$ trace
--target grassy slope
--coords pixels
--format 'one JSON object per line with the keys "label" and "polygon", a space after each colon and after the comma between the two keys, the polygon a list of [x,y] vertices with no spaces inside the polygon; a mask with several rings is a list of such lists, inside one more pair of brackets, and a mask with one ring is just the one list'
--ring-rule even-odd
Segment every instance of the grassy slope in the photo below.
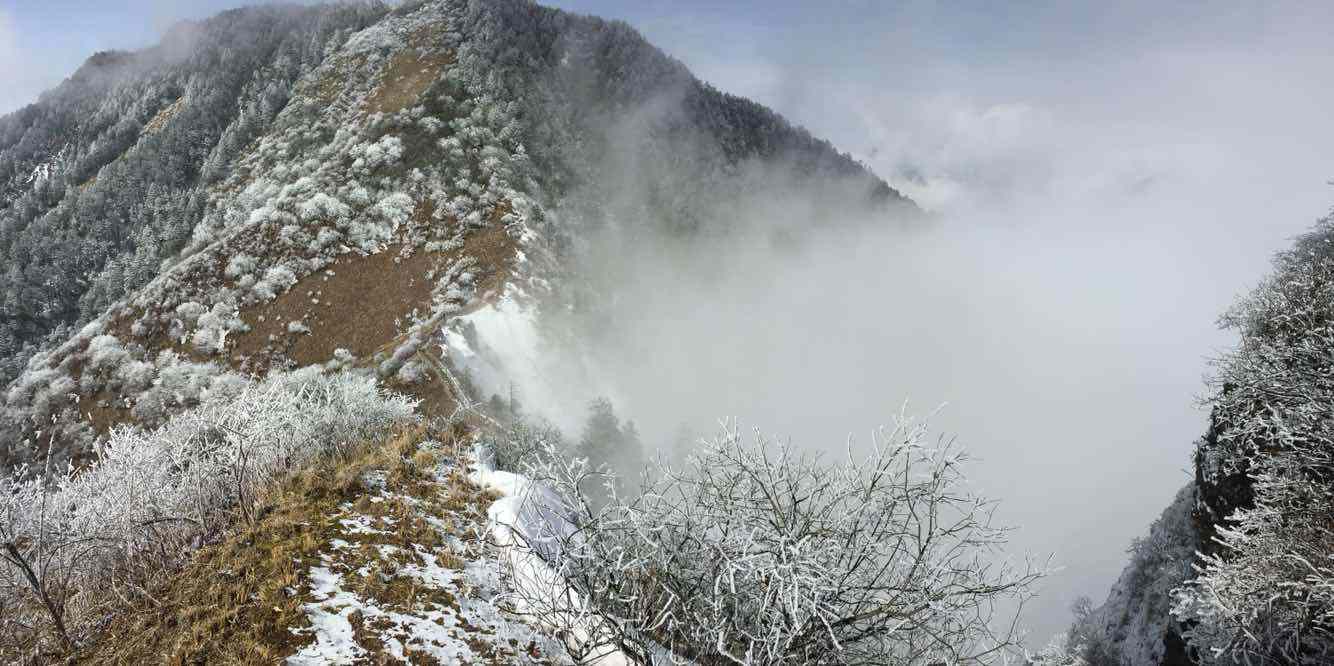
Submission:
{"label": "grassy slope", "polygon": [[[509,228],[504,219],[513,207],[502,195],[476,227],[435,213],[441,204],[427,191],[414,191],[413,220],[376,254],[348,252],[324,268],[307,275],[272,301],[243,305],[236,314],[249,330],[232,332],[221,352],[201,351],[157,325],[137,333],[132,331],[135,321],[171,319],[182,289],[146,288],[108,313],[98,331],[114,336],[139,359],[152,360],[165,350],[177,353],[183,362],[216,364],[222,370],[247,375],[329,362],[338,348],[350,351],[360,366],[370,366],[400,343],[414,317],[431,313],[435,279],[445,267],[464,257],[474,258],[475,297],[467,309],[477,308],[500,293],[515,272],[520,230]],[[362,53],[341,53],[297,85],[291,108],[317,99],[324,115],[340,123],[345,117],[362,124],[372,114],[390,114],[431,102],[432,87],[454,64],[454,52],[443,43],[446,24],[433,16],[414,23],[399,52],[370,66]],[[172,268],[176,283],[195,300],[209,304],[216,293],[243,288],[225,271],[230,258],[284,252],[270,227],[242,224]],[[117,425],[134,423],[135,395],[111,386],[105,377],[89,372],[88,336],[78,336],[52,352],[46,365],[68,375],[80,388],[71,410],[101,438]],[[437,373],[426,373],[410,384],[396,383],[391,388],[422,400],[424,416],[449,415],[459,398]],[[219,185],[213,195],[226,202],[238,196],[245,184],[264,175],[258,146],[278,136],[258,138],[235,177]],[[443,248],[423,247],[420,228],[451,236],[456,242]],[[413,163],[438,161],[432,141],[412,140],[419,148]],[[75,463],[88,462],[92,449],[77,446],[73,451]],[[393,175],[403,189],[412,191],[405,173]],[[288,330],[291,322],[302,322],[310,331]],[[63,396],[53,400],[51,410],[58,410]]]}
{"label": "grassy slope", "polygon": [[[446,432],[431,432],[420,426],[391,433],[383,441],[366,443],[358,453],[328,465],[296,471],[267,498],[258,519],[239,527],[226,541],[203,548],[180,574],[166,577],[131,606],[114,615],[101,639],[78,655],[81,662],[128,664],[154,663],[271,664],[296,655],[311,657],[322,642],[326,651],[311,664],[339,651],[361,663],[560,663],[558,647],[496,606],[501,573],[484,538],[485,508],[494,497],[466,481],[463,447],[469,440],[469,428],[459,425]],[[352,635],[336,637],[340,617]]]}

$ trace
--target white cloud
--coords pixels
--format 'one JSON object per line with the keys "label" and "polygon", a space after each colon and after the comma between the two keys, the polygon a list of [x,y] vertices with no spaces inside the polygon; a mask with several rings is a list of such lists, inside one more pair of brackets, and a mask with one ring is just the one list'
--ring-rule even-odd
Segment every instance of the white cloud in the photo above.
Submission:
{"label": "white cloud", "polygon": [[[930,2],[866,29],[874,39],[840,41],[815,22],[795,32],[772,34],[698,20],[687,35],[650,24],[650,37],[721,89],[757,99],[863,160],[898,188],[943,216],[942,244],[878,262],[896,266],[893,280],[867,274],[865,300],[880,297],[895,304],[905,320],[892,341],[841,339],[833,354],[786,374],[772,358],[800,358],[811,348],[800,326],[741,332],[735,358],[710,358],[708,364],[665,353],[652,382],[680,381],[672,399],[701,414],[720,396],[690,386],[690,367],[734,368],[737,381],[757,386],[729,412],[776,431],[803,435],[820,422],[838,421],[835,408],[865,393],[884,395],[886,407],[908,394],[922,407],[949,399],[949,426],[985,458],[978,479],[996,492],[1007,517],[1023,524],[1016,551],[1056,552],[1065,569],[1030,608],[1029,620],[1040,640],[1067,626],[1072,597],[1084,593],[1100,601],[1125,562],[1124,548],[1149,525],[1185,478],[1189,448],[1208,421],[1194,406],[1208,358],[1230,339],[1212,327],[1218,312],[1266,272],[1270,256],[1334,204],[1334,133],[1327,119],[1334,92],[1322,83],[1332,63],[1318,10],[1248,8],[1207,18],[1154,4],[1102,6],[1091,18],[1081,9],[1027,16],[1022,29],[999,34],[984,20],[965,30],[972,17]],[[845,336],[866,320],[854,300],[823,300],[821,333]],[[812,385],[841,386],[793,408],[781,393]],[[892,386],[865,383],[869,367],[893,377]],[[801,311],[776,295],[762,294],[778,312]],[[826,13],[819,16],[842,26],[855,19]],[[681,340],[695,333],[663,327]]]}
{"label": "white cloud", "polygon": [[23,34],[13,14],[4,8],[0,8],[0,81],[5,82],[0,92],[0,114],[5,114],[36,101],[41,92],[53,86],[71,72],[55,72],[50,59],[40,57],[23,38]]}
{"label": "white cloud", "polygon": [[[6,9],[0,8],[0,79],[9,82],[19,81],[23,75],[22,71],[17,31],[15,27],[13,18]],[[4,99],[0,97],[0,112],[8,111],[11,104],[11,96],[17,97],[17,93],[12,91],[12,84],[8,84]]]}

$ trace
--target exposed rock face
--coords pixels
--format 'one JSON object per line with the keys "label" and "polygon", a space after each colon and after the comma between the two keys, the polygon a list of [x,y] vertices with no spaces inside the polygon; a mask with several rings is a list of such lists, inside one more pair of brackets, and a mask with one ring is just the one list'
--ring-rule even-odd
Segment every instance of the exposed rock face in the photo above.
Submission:
{"label": "exposed rock face", "polygon": [[[1177,563],[1192,567],[1177,573],[1147,569],[1138,543],[1131,562],[1105,605],[1094,614],[1102,628],[1086,632],[1119,650],[1125,663],[1188,663],[1192,658],[1211,663],[1324,663],[1334,651],[1334,623],[1329,612],[1334,575],[1326,564],[1334,551],[1334,535],[1329,531],[1330,498],[1334,496],[1334,456],[1328,407],[1334,399],[1334,385],[1328,380],[1334,352],[1334,218],[1326,218],[1274,259],[1274,271],[1223,315],[1219,323],[1239,333],[1239,344],[1215,362],[1209,428],[1196,447],[1190,502],[1179,499],[1150,532],[1150,544],[1163,525],[1179,525],[1168,531]],[[1124,591],[1144,572],[1172,599],[1156,605],[1132,600]],[[1153,632],[1134,627],[1124,632],[1113,617],[1133,617],[1132,608],[1158,617]],[[1162,637],[1162,649],[1146,650],[1150,632]],[[1075,633],[1084,632],[1091,623],[1079,621]]]}

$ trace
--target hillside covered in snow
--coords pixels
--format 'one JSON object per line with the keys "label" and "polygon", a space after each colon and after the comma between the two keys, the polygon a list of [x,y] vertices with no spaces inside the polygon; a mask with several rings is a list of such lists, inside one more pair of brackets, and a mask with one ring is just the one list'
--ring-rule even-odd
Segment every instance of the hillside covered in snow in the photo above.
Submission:
{"label": "hillside covered in snow", "polygon": [[[1274,273],[1221,320],[1242,342],[1216,362],[1208,400],[1212,417],[1193,459],[1194,478],[1129,550],[1129,563],[1103,603],[1079,602],[1069,633],[1035,654],[1014,614],[1049,569],[1005,551],[1009,528],[991,521],[996,504],[963,478],[969,456],[907,415],[829,457],[724,421],[715,433],[642,431],[610,375],[633,364],[639,399],[671,414],[715,383],[739,393],[771,376],[760,366],[713,378],[703,371],[759,342],[710,334],[719,316],[751,320],[749,331],[806,325],[791,364],[817,378],[821,355],[843,340],[821,317],[828,304],[861,308],[901,257],[856,251],[865,239],[906,241],[934,220],[856,160],[761,105],[711,87],[623,23],[567,13],[522,0],[413,0],[245,8],[174,26],[152,49],[99,53],[36,102],[0,119],[0,658],[7,663],[104,663],[977,664],[1024,660],[1045,666],[1325,663],[1334,658],[1334,479],[1330,427],[1334,263],[1328,218],[1276,259]],[[891,305],[887,327],[926,326],[916,313]],[[723,309],[699,308],[690,296],[729,289]],[[774,309],[754,283],[793,297]],[[837,255],[834,274],[810,266]]]}
{"label": "hillside covered in snow", "polygon": [[[685,544],[622,540],[629,516],[638,514],[634,476],[646,461],[634,426],[597,401],[577,443],[587,403],[572,403],[568,436],[546,424],[553,411],[526,413],[511,387],[534,385],[545,340],[578,332],[561,313],[595,321],[600,287],[585,269],[591,239],[612,228],[623,239],[750,237],[757,229],[732,223],[738,212],[760,204],[781,208],[763,242],[860,224],[911,225],[921,218],[914,206],[859,164],[764,107],[706,86],[624,24],[572,15],[516,0],[246,8],[175,28],[152,50],[98,54],[60,86],[0,122],[0,250],[9,269],[0,281],[0,368],[7,383],[0,408],[3,574],[0,580],[0,654],[15,661],[204,661],[544,663],[711,660],[728,653],[756,663],[799,662],[838,643],[849,654],[900,654],[912,662],[988,649],[987,625],[961,619],[982,583],[1016,593],[1030,574],[986,567],[915,579],[923,562],[974,556],[966,539],[993,534],[971,516],[900,564],[875,570],[909,535],[880,539],[901,523],[875,519],[873,497],[911,490],[904,503],[973,501],[933,488],[888,484],[891,460],[925,466],[948,464],[901,441],[882,454],[885,467],[869,476],[791,461],[789,493],[840,473],[839,495],[812,495],[831,512],[862,492],[866,509],[838,513],[850,540],[834,550],[834,526],[700,543],[720,571],[681,569],[667,582],[657,557],[684,555]],[[578,561],[639,563],[637,602]],[[921,586],[892,607],[958,641],[893,627],[885,596],[906,591]],[[731,578],[733,602],[686,594],[717,575]],[[703,516],[661,514],[656,524],[696,534]],[[530,533],[512,523],[528,513],[533,488],[547,501]],[[863,578],[846,599],[825,598],[823,584]],[[603,489],[568,477],[582,464],[589,479],[619,472]],[[922,600],[946,592],[960,598],[940,608]],[[684,491],[700,479],[683,477],[659,488]],[[765,516],[737,509],[738,529]],[[560,548],[534,541],[554,529]],[[645,594],[666,584],[675,598]]]}
{"label": "hillside covered in snow", "polygon": [[[317,364],[368,367],[411,384],[429,384],[443,353],[431,339],[447,320],[508,295],[531,304],[552,294],[551,279],[571,284],[585,230],[633,219],[633,229],[725,234],[728,206],[773,196],[819,203],[822,220],[839,219],[839,210],[911,210],[910,204],[860,165],[764,108],[710,88],[625,26],[515,2],[479,3],[430,2],[388,7],[369,4],[239,10],[174,29],[161,46],[143,52],[99,55],[57,89],[0,122],[0,172],[8,174],[0,214],[0,247],[5,253],[0,351],[9,386],[3,398],[3,450],[7,465],[41,461],[50,443],[33,437],[37,423],[52,424],[56,463],[87,456],[116,422],[152,424],[249,374]],[[618,187],[632,171],[656,187],[627,198]],[[422,398],[444,403],[448,389],[419,387]]]}

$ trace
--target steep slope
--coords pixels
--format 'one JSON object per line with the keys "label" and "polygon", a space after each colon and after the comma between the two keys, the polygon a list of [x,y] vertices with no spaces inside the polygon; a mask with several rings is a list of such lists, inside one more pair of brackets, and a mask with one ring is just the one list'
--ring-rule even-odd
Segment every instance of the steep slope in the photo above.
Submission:
{"label": "steep slope", "polygon": [[1195,446],[1193,482],[1181,491],[1144,538],[1131,547],[1132,559],[1102,606],[1079,612],[1064,653],[1042,663],[1063,664],[1327,663],[1334,655],[1334,530],[1329,521],[1334,512],[1334,440],[1329,413],[1334,346],[1329,322],[1334,321],[1334,218],[1328,217],[1274,259],[1274,271],[1221,317],[1220,324],[1239,333],[1239,344],[1215,362],[1209,428]]}
{"label": "steep slope", "polygon": [[[310,9],[238,10],[177,33],[156,50],[94,59],[84,70],[110,67],[115,75],[82,73],[32,107],[5,119],[0,163],[10,175],[2,228],[29,240],[0,245],[28,255],[12,260],[6,290],[17,295],[38,277],[63,294],[38,318],[10,309],[2,321],[25,347],[6,356],[24,368],[5,394],[4,456],[9,465],[41,459],[47,449],[79,460],[114,423],[151,425],[241,376],[283,366],[373,367],[441,412],[471,400],[432,343],[443,323],[514,288],[514,298],[574,298],[582,231],[611,223],[681,234],[726,232],[729,207],[778,195],[807,202],[801,225],[816,230],[854,209],[888,216],[913,206],[855,162],[758,105],[713,90],[623,25],[518,2],[412,2],[393,9],[358,4]],[[232,120],[203,115],[239,86],[243,107]],[[101,100],[102,124],[68,126],[92,100]],[[157,205],[158,179],[183,197],[181,207]],[[128,148],[104,149],[106,123],[114,123]],[[54,447],[32,435],[54,419]],[[15,309],[51,299],[15,295]],[[86,190],[73,186],[107,163]],[[87,283],[68,274],[99,270]],[[222,82],[209,80],[209,65],[218,65]],[[155,100],[125,107],[119,99]],[[25,185],[18,173],[41,175]],[[191,149],[172,146],[192,136]],[[44,252],[57,264],[33,260]]]}
{"label": "steep slope", "polygon": [[458,436],[462,428],[444,432],[418,425],[396,428],[375,439],[369,448],[335,463],[332,470],[305,469],[284,482],[285,489],[261,505],[264,515],[200,551],[176,577],[156,580],[150,595],[114,614],[107,626],[79,656],[90,663],[165,663],[194,662],[322,664],[337,663],[569,663],[558,643],[507,609],[502,561],[486,538],[487,506],[495,497],[465,478],[469,440]]}
{"label": "steep slope", "polygon": [[[916,208],[859,164],[759,105],[709,88],[626,26],[548,9],[523,0],[442,0],[389,6],[373,3],[243,9],[177,28],[153,50],[94,56],[70,81],[0,123],[0,247],[9,270],[0,280],[0,365],[8,381],[0,410],[0,464],[15,472],[0,483],[11,521],[0,520],[0,536],[19,534],[46,518],[46,486],[61,489],[59,517],[95,534],[98,555],[63,562],[86,578],[65,588],[77,628],[43,630],[46,604],[18,574],[4,578],[0,627],[0,653],[42,661],[76,649],[94,661],[332,659],[564,662],[559,646],[501,608],[496,554],[483,537],[482,510],[494,496],[463,479],[473,443],[501,425],[478,404],[518,370],[500,363],[485,374],[461,359],[533,338],[547,315],[586,308],[599,297],[582,275],[590,234],[613,227],[633,242],[737,233],[737,212],[761,204],[780,210],[769,225],[775,234],[836,233],[845,220],[886,225],[916,217]],[[262,391],[276,390],[291,409],[325,415],[319,380],[366,380],[415,399],[419,428],[352,437],[319,426],[294,453],[280,434],[292,419],[264,411]],[[168,504],[195,517],[159,525]],[[91,503],[79,489],[97,482],[106,486]],[[12,538],[18,556],[42,539]],[[210,422],[238,403],[226,425]],[[225,564],[243,559],[246,576]]]}
{"label": "steep slope", "polygon": [[121,429],[106,442],[95,465],[31,482],[0,477],[0,660],[10,663],[255,663],[509,663],[525,658],[539,663],[566,663],[561,647],[534,624],[508,610],[503,556],[490,540],[487,507],[496,497],[468,479],[477,425],[465,419],[422,421],[411,400],[381,391],[371,373],[322,373],[309,368],[246,383],[228,394],[215,394],[152,431]]}
{"label": "steep slope", "polygon": [[225,176],[234,161],[286,105],[294,83],[319,65],[327,50],[384,13],[364,4],[310,8],[276,7],[228,12],[205,22],[176,25],[158,47],[135,53],[108,52],[95,55],[69,79],[35,103],[0,120],[0,259],[6,267],[0,298],[0,376],[8,383],[37,348],[70,335],[70,327],[90,320],[117,299],[146,283],[188,240],[205,213],[207,188]]}
{"label": "steep slope", "polygon": [[1051,666],[1118,666],[1125,664],[1189,665],[1193,662],[1188,658],[1180,627],[1171,614],[1174,590],[1192,577],[1194,554],[1201,544],[1194,514],[1198,503],[1198,490],[1192,484],[1181,489],[1144,537],[1136,540],[1128,550],[1130,560],[1101,604],[1094,606],[1086,599],[1081,599],[1075,606],[1075,619],[1069,632],[1040,663]]}

